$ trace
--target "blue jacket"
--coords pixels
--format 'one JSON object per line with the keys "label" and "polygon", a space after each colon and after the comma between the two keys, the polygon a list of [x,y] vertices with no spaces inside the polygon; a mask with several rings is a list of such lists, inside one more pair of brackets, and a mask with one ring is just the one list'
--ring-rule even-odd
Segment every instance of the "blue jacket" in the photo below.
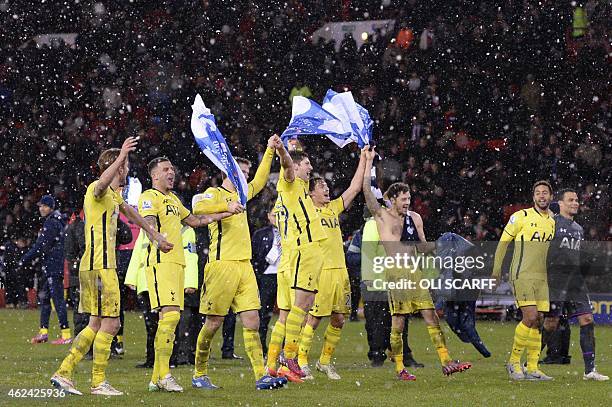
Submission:
{"label": "blue jacket", "polygon": [[28,263],[38,257],[42,262],[42,270],[46,277],[55,276],[63,276],[64,268],[64,241],[65,235],[64,230],[65,226],[65,222],[60,212],[56,210],[47,216],[45,220],[41,231],[33,247],[25,254],[21,260],[22,263]]}

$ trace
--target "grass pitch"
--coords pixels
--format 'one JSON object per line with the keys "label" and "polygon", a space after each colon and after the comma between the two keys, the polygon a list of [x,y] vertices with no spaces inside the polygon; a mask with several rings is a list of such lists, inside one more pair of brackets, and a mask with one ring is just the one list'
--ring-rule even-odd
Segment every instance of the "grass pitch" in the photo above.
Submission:
{"label": "grass pitch", "polygon": [[[489,359],[482,358],[471,345],[461,343],[443,322],[452,357],[473,362],[474,366],[470,371],[446,378],[441,373],[436,355],[421,319],[411,320],[409,337],[416,359],[426,364],[425,368],[416,370],[417,382],[400,382],[395,380],[392,363],[387,363],[381,368],[371,368],[366,357],[367,345],[363,321],[347,323],[336,353],[336,366],[343,380],[334,383],[316,371],[314,381],[275,391],[257,391],[248,360],[230,361],[220,359],[220,331],[215,339],[209,373],[214,383],[224,388],[214,391],[195,390],[190,387],[191,367],[179,367],[172,372],[186,389],[182,394],[148,393],[146,388],[151,371],[134,368],[135,364],[144,359],[145,335],[144,323],[138,313],[127,313],[124,340],[126,354],[122,360],[111,359],[107,373],[108,380],[127,395],[117,398],[104,398],[87,394],[82,397],[48,398],[10,398],[9,389],[36,389],[51,388],[48,380],[66,354],[68,347],[45,344],[33,346],[28,341],[37,331],[38,311],[0,310],[1,356],[0,405],[38,405],[42,404],[76,406],[90,405],[169,406],[173,407],[194,405],[229,406],[337,406],[456,405],[529,405],[612,406],[612,382],[586,382],[582,380],[583,366],[577,327],[573,327],[571,352],[573,364],[562,366],[543,366],[543,370],[555,378],[554,382],[509,382],[503,366],[511,347],[515,323],[478,322],[479,332],[493,354]],[[612,327],[597,326],[596,330],[598,371],[612,376]],[[75,377],[79,390],[88,393],[91,361],[82,361],[78,367]],[[320,353],[326,320],[315,335],[311,358],[312,367]],[[240,324],[236,331],[236,353],[244,355]],[[59,331],[52,321],[49,339],[54,339]]]}

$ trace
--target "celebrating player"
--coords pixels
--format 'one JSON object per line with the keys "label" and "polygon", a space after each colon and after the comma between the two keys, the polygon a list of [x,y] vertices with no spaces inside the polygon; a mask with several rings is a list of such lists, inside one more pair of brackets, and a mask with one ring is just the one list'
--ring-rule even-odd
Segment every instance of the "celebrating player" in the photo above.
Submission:
{"label": "celebrating player", "polygon": [[[553,379],[539,370],[538,365],[541,349],[541,327],[544,313],[549,311],[549,297],[546,264],[546,260],[549,242],[554,237],[555,225],[549,207],[552,197],[552,186],[546,181],[537,181],[533,187],[533,207],[515,212],[504,229],[496,251],[492,277],[499,280],[503,261],[508,246],[511,241],[515,242],[513,257],[510,269],[510,280],[516,301],[522,312],[522,319],[516,327],[511,355],[506,366],[509,376],[513,380],[522,380],[545,381]],[[527,353],[527,368],[524,372],[520,360],[525,349]]]}
{"label": "celebrating player", "polygon": [[[284,325],[276,324],[273,330],[268,357],[269,369],[271,364],[276,362],[269,358],[276,358],[284,336],[285,342],[284,351],[285,357],[281,362],[294,376],[304,377],[297,361],[297,357],[301,329],[307,313],[312,306],[319,284],[319,277],[323,263],[323,254],[321,243],[327,236],[310,196],[308,184],[312,167],[308,157],[304,152],[296,151],[289,152],[281,145],[277,152],[280,157],[282,167],[277,186],[278,195],[277,205],[281,207],[284,219],[281,234],[285,237],[282,241],[282,256],[279,268],[279,297],[282,293],[281,279],[287,277],[285,268],[288,260],[288,267],[291,277],[291,285],[293,300]],[[287,305],[286,298],[280,302],[279,307]]]}
{"label": "celebrating player", "polygon": [[79,272],[80,288],[80,312],[90,314],[89,323],[75,339],[69,354],[63,361],[60,367],[52,377],[51,382],[54,386],[72,394],[81,395],[82,393],[76,389],[72,379],[74,369],[93,344],[93,362],[91,388],[91,394],[110,396],[123,395],[106,381],[105,371],[110,353],[111,343],[120,326],[119,315],[120,291],[116,269],[115,248],[118,216],[120,211],[132,222],[141,227],[152,241],[158,242],[158,251],[165,253],[173,249],[173,244],[152,227],[132,208],[123,201],[118,189],[123,186],[129,171],[128,153],[136,149],[137,139],[128,136],[120,149],[114,148],[103,151],[97,161],[102,176],[88,186],[83,205],[85,217],[85,250],[80,262]]}
{"label": "celebrating player", "polygon": [[330,316],[330,321],[325,333],[323,349],[320,358],[316,364],[316,368],[327,375],[328,379],[337,380],[341,379],[331,362],[331,358],[340,339],[341,330],[344,324],[344,315],[349,313],[351,301],[349,277],[345,262],[343,240],[338,217],[352,202],[361,190],[363,181],[365,164],[365,148],[361,153],[359,164],[349,187],[340,197],[330,201],[329,188],[324,178],[316,177],[310,180],[309,191],[316,210],[320,217],[322,226],[327,230],[327,238],[321,241],[321,246],[323,250],[323,266],[319,280],[319,290],[315,297],[314,304],[308,315],[307,322],[302,331],[299,344],[298,363],[304,374],[304,380],[313,378],[308,362],[308,356],[315,331],[323,317]]}
{"label": "celebrating player", "polygon": [[583,380],[606,381],[609,377],[601,374],[595,370],[595,344],[593,315],[586,285],[581,270],[580,242],[584,240],[584,233],[583,228],[573,220],[579,210],[579,203],[577,193],[571,189],[565,189],[558,192],[559,214],[554,216],[555,224],[555,232],[548,254],[548,281],[550,292],[550,311],[545,318],[542,344],[546,345],[550,336],[558,327],[559,319],[564,308],[568,310],[568,317],[577,317],[580,327],[580,341],[585,367]]}
{"label": "celebrating player", "polygon": [[166,254],[158,248],[149,246],[146,261],[146,275],[151,309],[159,309],[159,321],[155,341],[155,362],[151,381],[148,387],[150,391],[183,392],[182,388],[170,373],[169,361],[173,348],[176,327],[180,318],[180,311],[184,305],[184,269],[185,263],[181,232],[182,223],[194,228],[204,226],[232,215],[230,211],[207,215],[192,215],[175,194],[171,193],[175,180],[174,167],[167,157],[157,157],[149,163],[148,170],[152,180],[152,188],[143,192],[139,200],[139,211],[149,224],[167,237],[175,247]]}
{"label": "celebrating player", "polygon": [[[210,241],[208,260],[204,273],[205,290],[202,295],[199,312],[206,315],[206,321],[198,336],[195,363],[195,370],[192,382],[193,387],[203,389],[215,389],[207,374],[211,342],[216,332],[221,325],[230,308],[241,317],[245,347],[255,375],[256,389],[277,389],[287,383],[287,379],[271,377],[265,372],[262,348],[258,330],[260,302],[257,283],[251,263],[250,233],[246,213],[238,201],[237,190],[226,175],[221,186],[208,188],[204,193],[194,196],[193,203],[194,213],[207,215],[230,212],[234,215],[209,225]],[[254,178],[248,185],[247,199],[251,199],[261,191],[267,182],[275,149],[282,144],[280,138],[275,135],[268,140],[268,146]],[[242,159],[236,159],[247,180],[251,165],[249,161]]]}
{"label": "celebrating player", "polygon": [[[423,289],[416,289],[405,299],[406,294],[400,290],[389,290],[389,296],[390,308],[392,316],[392,324],[390,340],[392,353],[396,364],[396,371],[398,379],[406,381],[415,380],[415,376],[409,373],[405,368],[403,361],[403,352],[402,333],[406,316],[419,310],[423,317],[431,339],[436,348],[442,367],[443,375],[449,375],[467,370],[471,367],[470,363],[452,360],[447,349],[444,336],[429,292]],[[419,241],[416,245],[416,249],[423,252],[428,252],[435,249],[435,244],[426,242],[423,227],[423,222],[420,216],[414,212],[409,211],[410,197],[409,186],[401,183],[392,184],[384,195],[390,202],[390,208],[382,208],[370,188],[371,181],[368,176],[363,178],[363,192],[367,206],[376,221],[378,231],[387,256],[392,256],[399,250],[406,250],[400,242],[405,228],[406,216],[410,216],[418,233]],[[366,152],[366,163],[365,174],[370,174],[375,153],[373,149]],[[419,272],[412,274],[407,270],[402,276],[412,279],[418,278]],[[413,251],[415,247],[409,247]]]}

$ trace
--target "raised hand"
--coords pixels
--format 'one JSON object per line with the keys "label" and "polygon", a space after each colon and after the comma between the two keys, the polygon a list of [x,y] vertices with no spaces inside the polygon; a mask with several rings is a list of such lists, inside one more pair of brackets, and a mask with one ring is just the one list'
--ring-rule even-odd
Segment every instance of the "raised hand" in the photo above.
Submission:
{"label": "raised hand", "polygon": [[268,141],[268,148],[278,149],[279,148],[282,146],[282,142],[279,136],[275,134],[269,138]]}
{"label": "raised hand", "polygon": [[376,155],[375,148],[375,147],[370,148],[372,149],[366,149],[365,154],[366,159],[369,161],[373,161]]}
{"label": "raised hand", "polygon": [[138,137],[128,137],[124,142],[121,149],[120,154],[120,156],[125,157],[129,154],[129,152],[136,150],[136,149],[138,142]]}

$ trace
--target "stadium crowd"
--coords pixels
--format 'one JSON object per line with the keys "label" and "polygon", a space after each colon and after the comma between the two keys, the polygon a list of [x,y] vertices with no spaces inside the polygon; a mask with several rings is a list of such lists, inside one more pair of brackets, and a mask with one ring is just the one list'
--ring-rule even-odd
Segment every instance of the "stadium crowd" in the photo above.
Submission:
{"label": "stadium crowd", "polygon": [[[548,178],[554,186],[574,187],[579,190],[587,239],[610,239],[610,199],[611,157],[610,114],[610,6],[598,1],[578,2],[588,17],[588,26],[577,25],[575,8],[568,1],[446,1],[441,9],[437,2],[401,1],[352,1],[347,9],[336,3],[317,0],[274,2],[225,1],[81,2],[78,7],[65,4],[52,14],[27,2],[2,3],[0,36],[0,113],[5,119],[0,124],[0,238],[4,248],[5,274],[15,269],[11,261],[20,257],[34,240],[41,225],[35,204],[44,193],[53,193],[66,216],[79,211],[87,184],[96,178],[95,161],[102,149],[120,145],[127,135],[140,135],[141,148],[131,161],[132,172],[144,181],[149,158],[166,154],[178,168],[177,194],[187,203],[207,186],[220,184],[218,172],[198,150],[189,127],[192,99],[198,92],[218,118],[218,125],[232,147],[234,155],[260,161],[268,137],[285,129],[291,113],[290,94],[309,94],[319,102],[328,88],[350,91],[375,119],[374,135],[384,160],[385,181],[403,180],[412,186],[412,208],[423,216],[427,237],[434,238],[449,230],[472,239],[496,240],[504,223],[504,206],[529,202],[533,181]],[[332,196],[345,189],[357,164],[358,151],[354,145],[341,151],[324,138],[306,145],[316,171],[332,181]],[[394,28],[371,35],[360,49],[349,33],[340,45],[310,40],[312,33],[324,23],[344,18],[353,20],[394,19]],[[272,187],[248,207],[253,229],[262,226],[274,191]],[[343,216],[343,231],[347,237],[361,226],[362,197]],[[76,44],[55,41],[39,47],[30,37],[51,32],[77,32]]]}

